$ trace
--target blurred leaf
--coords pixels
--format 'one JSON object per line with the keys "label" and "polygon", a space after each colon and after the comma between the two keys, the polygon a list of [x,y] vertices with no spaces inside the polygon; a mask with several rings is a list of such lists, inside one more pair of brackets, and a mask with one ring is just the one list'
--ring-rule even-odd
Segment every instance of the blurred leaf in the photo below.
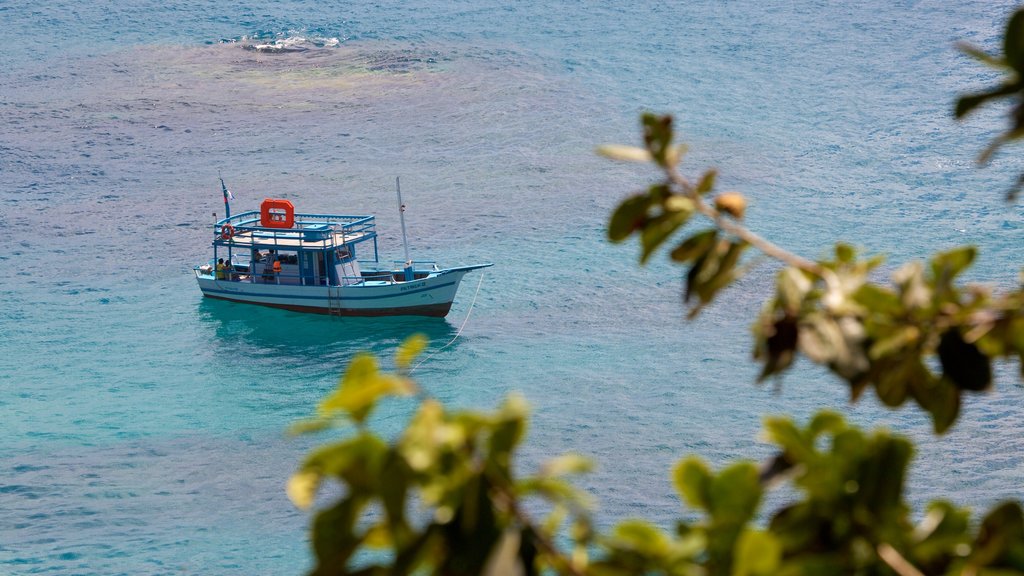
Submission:
{"label": "blurred leaf", "polygon": [[357,423],[362,424],[370,412],[380,398],[389,395],[407,395],[412,393],[412,383],[407,379],[396,375],[380,373],[375,356],[364,353],[353,358],[336,391],[322,400],[317,409],[321,417],[328,417],[338,412],[345,412]]}
{"label": "blurred leaf", "polygon": [[350,496],[341,500],[334,506],[319,512],[314,519],[311,539],[317,562],[311,576],[328,576],[347,574],[346,566],[349,559],[364,540],[355,531],[356,522],[365,503],[364,499]]}
{"label": "blurred leaf", "polygon": [[939,253],[933,256],[931,263],[932,274],[936,281],[940,285],[951,285],[954,278],[971,265],[977,254],[977,249],[972,246],[964,246],[948,251]]}
{"label": "blurred leaf", "polygon": [[395,362],[397,367],[403,370],[407,370],[415,359],[426,347],[428,343],[427,337],[422,334],[414,334],[403,341],[397,350],[395,356]]}
{"label": "blurred leaf", "polygon": [[1006,84],[981,93],[960,96],[957,100],[954,113],[956,118],[962,118],[980,106],[991,100],[995,100],[1003,97],[1012,95],[1021,88],[1015,84]]}
{"label": "blurred leaf", "polygon": [[323,418],[305,420],[293,423],[288,429],[288,435],[301,435],[321,432],[331,428],[335,425],[334,420]]}
{"label": "blurred leaf", "polygon": [[631,162],[651,162],[653,158],[650,152],[643,148],[624,145],[608,144],[597,147],[597,153],[610,159]]}
{"label": "blurred leaf", "polygon": [[958,329],[952,328],[945,332],[942,336],[937,350],[944,374],[948,378],[960,389],[971,391],[979,391],[987,389],[991,385],[992,377],[990,359],[981,352],[975,344],[965,342]]}
{"label": "blurred leaf", "polygon": [[755,530],[744,530],[737,543],[732,575],[737,576],[744,576],[773,575],[778,573],[782,558],[782,547],[773,535],[767,532]]}
{"label": "blurred leaf", "polygon": [[779,272],[777,279],[777,297],[780,304],[787,313],[794,315],[800,310],[805,299],[813,286],[812,281],[805,272],[793,267],[787,267]]}
{"label": "blurred leaf", "polygon": [[688,262],[697,259],[714,246],[718,233],[717,229],[710,229],[695,234],[689,237],[680,244],[671,254],[671,259],[676,262]]}
{"label": "blurred leaf", "polygon": [[639,263],[644,264],[658,247],[670,236],[689,220],[691,213],[684,211],[663,212],[664,213],[646,222],[641,233],[641,239],[642,251]]}
{"label": "blurred leaf", "polygon": [[397,451],[389,449],[381,466],[379,495],[385,511],[387,523],[396,540],[403,542],[410,535],[411,531],[406,522],[405,511],[406,498],[413,480],[412,472],[405,460],[398,455]]}
{"label": "blurred leaf", "polygon": [[717,476],[712,479],[708,491],[709,502],[713,518],[717,521],[733,524],[742,524],[752,519],[760,502],[762,490],[759,481],[759,476],[756,466],[749,462],[740,461],[732,464],[723,469]]}
{"label": "blurred leaf", "polygon": [[812,438],[816,438],[822,434],[827,433],[836,434],[846,429],[846,423],[842,416],[836,412],[829,410],[821,410],[815,413],[807,427],[807,431],[810,433]]}
{"label": "blurred leaf", "polygon": [[710,489],[711,475],[704,463],[695,456],[690,456],[677,463],[673,471],[673,484],[678,494],[692,507],[705,509],[710,506],[708,494]]}
{"label": "blurred leaf", "polygon": [[672,165],[669,161],[669,152],[672,147],[673,131],[673,117],[668,115],[660,116],[646,112],[642,118],[644,142],[647,149],[658,164],[663,167],[668,167]]}
{"label": "blurred leaf", "polygon": [[377,486],[377,477],[380,473],[385,459],[389,451],[388,446],[383,440],[371,434],[365,433],[336,443],[319,447],[309,454],[302,466],[302,470],[314,472],[324,476],[339,478],[348,484],[352,490],[374,491]]}
{"label": "blurred leaf", "polygon": [[931,414],[936,434],[942,434],[954,423],[959,413],[960,405],[960,390],[947,379],[938,379],[921,364],[920,357],[903,361],[906,368],[906,379],[913,395],[922,408]]}
{"label": "blurred leaf", "polygon": [[884,317],[898,315],[903,309],[899,297],[889,289],[870,283],[866,283],[857,289],[854,296],[859,304],[871,311],[873,315]]}
{"label": "blurred leaf", "polygon": [[909,346],[913,346],[919,343],[921,336],[920,329],[915,326],[909,325],[897,327],[893,332],[886,335],[872,344],[869,353],[870,358],[874,360],[893,354]]}
{"label": "blurred leaf", "polygon": [[660,530],[649,522],[641,520],[626,520],[615,526],[612,532],[612,537],[616,542],[616,546],[629,548],[646,556],[665,556],[669,551],[670,543],[668,537]]}
{"label": "blurred leaf", "polygon": [[713,301],[718,292],[733,282],[738,277],[736,266],[742,253],[749,245],[742,241],[730,241],[722,240],[713,249],[706,252],[703,258],[698,258],[687,277],[687,283],[684,301],[688,301],[693,293],[697,294],[700,302],[690,311],[690,317],[694,316],[701,310],[703,306]]}
{"label": "blurred leaf", "polygon": [[647,194],[638,194],[628,198],[621,203],[613,213],[608,227],[608,237],[613,242],[620,242],[624,240],[636,230],[642,227],[647,222],[647,214],[651,204],[651,197]]}
{"label": "blurred leaf", "polygon": [[995,564],[1009,551],[1020,546],[1024,533],[1024,518],[1020,505],[1015,502],[1008,502],[999,505],[988,514],[983,521],[972,551],[968,559],[969,565],[983,567]]}
{"label": "blurred leaf", "polygon": [[372,549],[381,550],[390,549],[395,544],[391,537],[391,533],[386,525],[381,524],[377,524],[368,529],[364,535],[363,542],[363,546]]}
{"label": "blurred leaf", "polygon": [[792,364],[799,341],[799,332],[797,320],[794,316],[788,314],[765,326],[762,319],[764,345],[757,348],[756,358],[764,361],[764,367],[758,377],[759,382],[771,376],[782,372]]}
{"label": "blurred leaf", "polygon": [[[814,450],[791,419],[778,417],[765,418],[764,428],[768,440],[779,446],[787,456],[789,460],[795,463],[807,460]],[[823,427],[824,422],[820,422],[817,427]],[[833,419],[838,418],[838,415],[833,414]]]}
{"label": "blurred leaf", "polygon": [[302,510],[308,509],[312,504],[314,500],[316,492],[320,484],[321,478],[320,474],[312,471],[300,471],[293,474],[289,479],[286,486],[286,492],[293,505]]}
{"label": "blurred leaf", "polygon": [[695,189],[696,194],[700,196],[706,195],[708,193],[713,190],[717,175],[717,171],[713,169],[710,169],[702,175]]}
{"label": "blurred leaf", "polygon": [[1005,60],[1020,76],[1024,76],[1024,10],[1018,9],[1014,13],[1009,20],[1005,30],[1003,42],[1003,49]]}
{"label": "blurred leaf", "polygon": [[593,463],[591,459],[577,454],[565,454],[547,461],[541,468],[540,475],[547,477],[559,477],[574,474],[580,474],[592,471],[593,467]]}
{"label": "blurred leaf", "polygon": [[843,243],[837,243],[835,246],[836,261],[842,263],[853,263],[856,259],[856,251],[853,246]]}

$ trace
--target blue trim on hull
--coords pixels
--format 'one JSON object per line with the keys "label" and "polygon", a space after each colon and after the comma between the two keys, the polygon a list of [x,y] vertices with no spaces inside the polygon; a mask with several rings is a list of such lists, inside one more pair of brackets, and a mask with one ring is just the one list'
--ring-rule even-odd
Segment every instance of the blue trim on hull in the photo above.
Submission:
{"label": "blue trim on hull", "polygon": [[[222,294],[236,296],[275,298],[299,299],[316,300],[321,300],[326,302],[328,296],[311,296],[303,295],[264,293],[206,289],[201,287],[204,294]],[[376,296],[342,296],[334,300],[373,300],[400,297],[440,289],[454,285],[457,282],[449,282],[447,283],[420,289],[403,292],[396,294],[391,294]]]}
{"label": "blue trim on hull", "polygon": [[332,311],[324,307],[319,307],[269,303],[256,301],[238,300],[204,293],[204,296],[213,299],[242,304],[253,304],[268,307],[298,312],[330,315],[368,317],[391,316],[423,316],[443,318],[451,309],[452,302],[439,303],[398,308],[373,308],[359,309],[345,308]]}

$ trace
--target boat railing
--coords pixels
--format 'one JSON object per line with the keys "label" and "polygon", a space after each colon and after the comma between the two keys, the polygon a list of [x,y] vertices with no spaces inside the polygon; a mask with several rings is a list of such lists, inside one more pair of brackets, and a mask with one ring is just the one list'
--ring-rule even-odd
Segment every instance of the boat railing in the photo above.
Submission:
{"label": "boat railing", "polygon": [[[412,260],[411,263],[414,267],[419,266],[428,266],[437,269],[437,265],[436,261],[430,260]],[[398,260],[393,260],[391,263],[397,267],[404,267],[407,263],[406,261]]]}
{"label": "boat railing", "polygon": [[295,225],[289,229],[260,226],[260,211],[249,211],[219,220],[214,226],[214,243],[230,243],[248,245],[272,245],[284,243],[293,244],[297,243],[299,247],[309,244],[322,245],[332,245],[336,234],[341,234],[344,242],[346,237],[350,237],[354,240],[364,240],[375,237],[375,216],[323,214],[295,214]]}

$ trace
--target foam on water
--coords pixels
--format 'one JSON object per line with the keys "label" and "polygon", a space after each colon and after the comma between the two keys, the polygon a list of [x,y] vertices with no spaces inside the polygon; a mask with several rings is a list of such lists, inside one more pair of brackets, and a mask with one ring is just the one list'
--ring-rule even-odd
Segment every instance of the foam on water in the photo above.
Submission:
{"label": "foam on water", "polygon": [[[762,264],[692,324],[682,321],[680,272],[659,258],[639,269],[634,246],[609,246],[604,224],[617,200],[657,176],[651,170],[602,161],[591,152],[600,142],[637,142],[636,114],[646,109],[678,113],[692,171],[715,164],[723,185],[751,196],[750,226],[809,257],[825,254],[834,238],[847,238],[900,262],[968,241],[982,246],[977,278],[1010,286],[1024,241],[1021,210],[998,200],[1021,164],[1008,152],[983,171],[972,160],[1003,120],[991,111],[958,126],[949,117],[954,94],[992,83],[993,75],[952,50],[952,40],[968,40],[993,50],[1010,3],[763,4],[752,2],[593,6],[568,1],[535,6],[418,2],[337,9],[306,0],[281,0],[258,11],[231,0],[204,7],[172,2],[11,4],[0,8],[9,29],[25,37],[0,68],[0,222],[7,234],[0,261],[7,273],[0,285],[0,417],[4,425],[0,494],[0,571],[15,573],[297,573],[308,565],[304,515],[287,504],[282,484],[311,442],[284,439],[286,425],[308,413],[357,350],[388,354],[408,333],[425,331],[437,349],[456,335],[480,276],[469,276],[449,319],[330,319],[201,299],[190,268],[208,257],[211,213],[221,210],[218,170],[236,194],[235,209],[252,208],[265,196],[287,196],[302,210],[377,214],[385,254],[401,255],[392,182],[401,175],[413,252],[451,264],[489,261],[470,320],[460,338],[421,366],[415,374],[426,389],[452,406],[491,407],[513,389],[524,393],[536,411],[524,468],[561,451],[584,451],[602,465],[584,484],[602,501],[601,523],[641,514],[668,524],[680,513],[666,474],[677,457],[694,451],[717,463],[767,453],[755,437],[764,413],[806,416],[819,407],[839,406],[860,423],[886,425],[924,440],[910,486],[914,502],[950,495],[977,506],[1020,494],[1021,398],[1012,367],[1000,368],[998,392],[970,400],[962,422],[945,439],[931,439],[929,421],[914,410],[888,412],[870,398],[847,408],[847,392],[824,372],[803,364],[777,390],[754,386],[746,325],[773,280],[773,268]],[[389,434],[398,430],[412,405],[399,401],[382,409],[376,423]]]}

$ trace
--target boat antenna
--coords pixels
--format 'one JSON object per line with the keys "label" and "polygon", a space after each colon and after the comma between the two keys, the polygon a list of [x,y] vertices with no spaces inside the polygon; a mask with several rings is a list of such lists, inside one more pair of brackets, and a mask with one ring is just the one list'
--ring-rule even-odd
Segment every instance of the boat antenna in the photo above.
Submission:
{"label": "boat antenna", "polygon": [[404,203],[402,202],[399,177],[396,176],[396,189],[398,198],[400,219],[401,225],[405,257],[405,265],[404,269],[406,282],[414,279],[413,268],[413,264],[409,252],[409,248],[404,217],[405,207]]}
{"label": "boat antenna", "polygon": [[229,200],[234,197],[231,192],[227,188],[219,170],[218,171],[218,175],[222,188],[225,206],[225,217],[229,219],[231,215],[230,210],[230,205]]}

